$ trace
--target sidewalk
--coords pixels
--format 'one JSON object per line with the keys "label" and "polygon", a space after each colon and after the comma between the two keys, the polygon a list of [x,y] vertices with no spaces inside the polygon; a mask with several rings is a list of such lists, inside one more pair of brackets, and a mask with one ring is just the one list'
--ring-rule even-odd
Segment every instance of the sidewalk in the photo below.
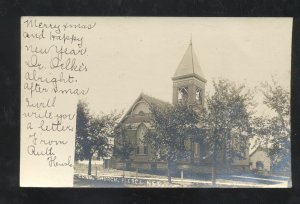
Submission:
{"label": "sidewalk", "polygon": [[[199,187],[208,188],[213,187],[211,181],[196,179],[191,179],[183,178],[183,179],[176,177],[172,177],[172,184],[168,184],[166,176],[141,173],[136,174],[136,172],[124,171],[125,176],[123,178],[123,171],[119,170],[111,169],[109,170],[102,170],[97,172],[97,175],[93,175],[94,180],[113,178],[118,179],[123,179],[132,180],[132,184],[124,185],[130,187],[150,187],[148,186],[143,186],[140,182],[140,185],[135,185],[134,182],[136,183],[139,181],[145,180],[142,182],[148,181],[152,183],[155,183],[154,187],[182,187],[195,188]],[[216,180],[216,187],[227,188],[284,188],[288,187],[288,182],[280,180],[273,179],[257,178],[259,177],[241,176],[234,175],[230,177],[234,179],[228,179],[220,178]],[[81,173],[77,175],[91,179],[86,173]],[[269,184],[257,183],[260,182],[264,182],[267,181],[274,184]],[[160,184],[162,186],[156,186]]]}

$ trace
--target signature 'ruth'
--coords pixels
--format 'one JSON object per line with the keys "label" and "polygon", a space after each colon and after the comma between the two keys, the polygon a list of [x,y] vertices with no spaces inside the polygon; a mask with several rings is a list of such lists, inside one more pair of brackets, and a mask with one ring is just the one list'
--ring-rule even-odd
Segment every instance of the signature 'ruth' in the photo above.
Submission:
{"label": "signature 'ruth'", "polygon": [[29,155],[40,156],[51,156],[56,155],[53,152],[53,148],[51,147],[47,147],[44,149],[39,149],[41,150],[36,149],[36,146],[34,145],[29,145],[27,148],[27,152]]}

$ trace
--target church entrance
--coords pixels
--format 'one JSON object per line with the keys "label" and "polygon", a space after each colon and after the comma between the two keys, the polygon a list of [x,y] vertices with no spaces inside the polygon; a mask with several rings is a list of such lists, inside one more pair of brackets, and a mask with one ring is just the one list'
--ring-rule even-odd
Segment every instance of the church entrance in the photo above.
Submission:
{"label": "church entrance", "polygon": [[104,159],[104,164],[103,162],[104,168],[105,169],[109,169],[110,167],[110,159]]}

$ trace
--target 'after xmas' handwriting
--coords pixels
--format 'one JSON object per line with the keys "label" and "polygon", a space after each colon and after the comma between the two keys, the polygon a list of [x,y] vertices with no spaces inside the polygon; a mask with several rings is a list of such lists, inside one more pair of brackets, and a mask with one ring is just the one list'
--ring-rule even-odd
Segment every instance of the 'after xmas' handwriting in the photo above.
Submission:
{"label": "'after xmas' handwriting", "polygon": [[87,61],[88,51],[86,34],[92,31],[96,24],[95,22],[85,23],[73,21],[74,19],[70,22],[58,21],[53,18],[44,19],[31,17],[22,19],[22,31],[21,35],[22,41],[22,109],[21,113],[22,127],[22,148],[26,151],[25,159],[34,162],[41,161],[40,158],[44,158],[43,163],[33,164],[44,166],[51,168],[68,168],[73,166],[74,158],[74,151],[73,147],[76,128],[76,102],[78,96],[87,95],[89,92],[89,87],[80,88],[80,75],[88,72],[88,65]]}

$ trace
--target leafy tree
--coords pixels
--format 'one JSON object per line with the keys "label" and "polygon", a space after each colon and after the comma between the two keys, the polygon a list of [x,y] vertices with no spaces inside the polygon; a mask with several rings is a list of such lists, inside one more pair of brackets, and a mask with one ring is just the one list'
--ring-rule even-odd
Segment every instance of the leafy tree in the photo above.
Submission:
{"label": "leafy tree", "polygon": [[115,112],[108,114],[104,114],[100,116],[95,116],[91,115],[87,104],[83,101],[79,101],[77,107],[77,113],[76,136],[76,149],[75,160],[81,160],[86,159],[89,161],[88,168],[88,175],[91,175],[91,161],[93,156],[97,156],[98,158],[103,157],[109,156],[112,151],[112,146],[114,145],[109,143],[109,138],[113,138],[115,135],[115,128],[117,120],[119,119],[121,115]]}
{"label": "leafy tree", "polygon": [[193,108],[183,104],[178,104],[180,105],[162,107],[154,106],[151,107],[151,125],[153,129],[145,135],[144,142],[149,145],[153,149],[154,158],[158,160],[167,162],[168,172],[168,182],[171,183],[171,170],[176,161],[189,157],[190,153],[184,145],[184,141],[189,138],[189,132],[191,129],[195,129],[196,125],[198,122],[198,115],[193,109]]}
{"label": "leafy tree", "polygon": [[121,124],[117,126],[116,131],[116,136],[114,142],[114,148],[113,153],[116,158],[118,158],[125,163],[125,165],[123,169],[123,174],[124,176],[124,171],[127,167],[126,165],[129,160],[130,162],[130,157],[132,153],[135,149],[135,147],[133,143],[126,135],[124,129]]}
{"label": "leafy tree", "polygon": [[262,83],[262,88],[261,90],[264,96],[263,102],[269,109],[273,111],[273,115],[264,118],[265,128],[260,128],[261,132],[260,136],[263,136],[263,141],[266,145],[270,147],[269,153],[272,159],[272,166],[273,170],[277,170],[281,171],[290,170],[291,167],[290,158],[291,153],[290,148],[290,94],[288,90],[281,86],[273,79],[271,84],[266,82]]}
{"label": "leafy tree", "polygon": [[89,152],[87,148],[83,148],[84,138],[88,137],[88,125],[91,115],[90,117],[89,109],[87,103],[83,102],[84,101],[79,101],[77,105],[77,109],[76,128],[76,133],[75,152],[75,160],[82,160],[86,158],[85,154],[86,155],[88,155],[88,151]]}
{"label": "leafy tree", "polygon": [[227,80],[220,80],[216,82],[213,82],[214,90],[214,94],[210,96],[207,96],[206,110],[201,112],[201,123],[205,124],[206,134],[205,142],[208,146],[210,150],[210,154],[212,158],[212,181],[215,185],[216,175],[216,166],[221,164],[225,165],[225,169],[230,170],[231,165],[235,159],[244,159],[248,146],[248,138],[251,132],[251,117],[252,113],[249,108],[253,105],[252,100],[252,96],[245,86],[246,85],[238,85]]}

